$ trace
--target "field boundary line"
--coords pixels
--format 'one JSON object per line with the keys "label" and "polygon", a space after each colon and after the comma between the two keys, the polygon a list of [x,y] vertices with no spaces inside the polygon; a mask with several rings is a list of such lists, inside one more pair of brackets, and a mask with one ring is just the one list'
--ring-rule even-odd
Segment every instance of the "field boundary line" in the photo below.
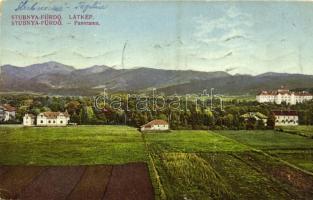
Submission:
{"label": "field boundary line", "polygon": [[154,161],[152,157],[148,148],[147,142],[144,135],[143,134],[142,132],[141,134],[145,147],[146,150],[149,158],[149,161],[151,164],[152,169],[155,176],[156,181],[158,185],[160,192],[160,199],[165,200],[167,199],[166,196],[163,186],[161,182],[160,177],[154,163]]}
{"label": "field boundary line", "polygon": [[152,169],[155,175],[156,181],[160,189],[160,199],[166,199],[166,195],[164,191],[163,186],[161,182],[160,177],[154,163],[153,159],[150,154],[148,155],[152,166]]}
{"label": "field boundary line", "polygon": [[81,175],[79,179],[70,192],[65,198],[66,199],[70,198],[69,197],[73,192],[81,181],[83,177],[87,170],[87,167],[89,166],[84,166],[84,168],[85,168],[83,173]]}
{"label": "field boundary line", "polygon": [[295,131],[287,130],[282,130],[281,132],[289,134],[301,136],[306,138],[313,139],[313,136],[310,136],[306,135],[300,131],[296,130]]}
{"label": "field boundary line", "polygon": [[112,167],[112,169],[110,171],[109,179],[105,187],[105,189],[101,198],[101,200],[104,200],[105,199],[105,195],[108,189],[108,187],[111,181],[114,167],[114,165],[108,165]]}
{"label": "field boundary line", "polygon": [[290,167],[294,168],[304,173],[313,177],[313,173],[304,169],[300,168],[297,166],[278,157],[274,156],[271,155],[266,152],[262,151],[258,151],[261,153],[266,156],[270,157],[279,161],[285,164]]}

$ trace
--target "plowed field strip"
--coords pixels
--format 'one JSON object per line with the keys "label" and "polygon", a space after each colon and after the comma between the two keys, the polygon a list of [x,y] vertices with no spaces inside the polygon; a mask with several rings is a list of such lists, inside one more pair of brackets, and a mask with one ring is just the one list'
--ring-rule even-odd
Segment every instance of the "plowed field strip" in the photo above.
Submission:
{"label": "plowed field strip", "polygon": [[109,181],[111,172],[113,167],[111,166],[89,166],[85,171],[81,179],[78,183],[74,189],[70,194],[67,199],[70,200],[86,200],[84,199],[93,200],[97,200],[102,199],[103,196],[106,188]]}
{"label": "plowed field strip", "polygon": [[72,166],[55,166],[51,167],[23,166],[0,166],[0,199],[47,200],[58,200],[73,199],[77,200],[81,199],[96,200],[107,199],[111,200],[118,199],[150,200],[154,199],[154,193],[149,174],[147,163],[130,163],[132,164],[118,165]]}
{"label": "plowed field strip", "polygon": [[154,194],[152,184],[149,177],[148,168],[145,163],[136,163],[132,164],[118,166],[114,166],[109,184],[103,199],[108,200],[153,200],[154,198]]}
{"label": "plowed field strip", "polygon": [[1,167],[0,168],[0,176],[7,171],[8,171],[9,167],[3,166]]}
{"label": "plowed field strip", "polygon": [[19,166],[17,167],[12,167],[10,168],[4,173],[0,176],[0,187],[2,192],[0,193],[4,193],[7,197],[13,198],[17,198],[23,189],[29,185],[45,168],[41,167],[23,167]]}
{"label": "plowed field strip", "polygon": [[24,200],[44,199],[48,200],[49,199],[65,199],[70,192],[75,186],[80,179],[85,169],[85,167],[52,167],[47,169],[34,181],[24,189],[19,197]]}

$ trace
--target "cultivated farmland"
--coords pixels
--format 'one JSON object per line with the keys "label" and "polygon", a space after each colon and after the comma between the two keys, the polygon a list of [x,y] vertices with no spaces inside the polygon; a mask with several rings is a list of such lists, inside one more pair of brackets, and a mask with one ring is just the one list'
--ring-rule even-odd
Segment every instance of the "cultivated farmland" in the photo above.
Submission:
{"label": "cultivated farmland", "polygon": [[303,170],[313,172],[313,139],[295,134],[291,134],[283,132],[277,131],[219,131],[218,133],[222,135],[233,139],[248,146],[258,149],[260,149],[269,154],[273,156],[289,163]]}
{"label": "cultivated farmland", "polygon": [[[121,183],[125,183],[125,193],[130,194],[134,191],[141,191],[143,196],[152,194],[148,188],[139,188],[130,182],[129,175],[141,185],[147,185],[147,180],[141,183],[142,177],[149,176],[148,171],[143,169],[143,165],[133,168],[122,165],[117,166],[112,169],[112,165],[132,163],[145,163],[149,167],[150,179],[154,187],[155,199],[271,199],[312,199],[313,195],[312,154],[313,142],[310,138],[288,133],[272,131],[172,131],[168,133],[154,133],[142,134],[133,128],[121,126],[79,126],[77,127],[55,128],[8,128],[0,127],[0,151],[4,153],[0,154],[0,164],[5,165],[30,165],[35,167],[29,169],[32,173],[21,175],[23,169],[16,169],[14,173],[6,175],[7,179],[11,176],[20,176],[26,181],[32,176],[36,176],[41,171],[52,166],[83,165],[101,164],[101,166],[95,167],[90,166],[82,172],[66,175],[75,182],[78,177],[79,181],[69,197],[74,199],[81,194],[92,195],[92,190],[96,190],[99,198],[101,192],[106,191],[105,198],[112,198],[120,194],[118,189]],[[4,176],[1,171],[6,171],[9,166],[3,166],[0,170],[0,177]],[[88,188],[87,185],[100,183],[98,187]],[[37,169],[38,165],[46,167]],[[70,170],[81,170],[81,167]],[[108,175],[111,181],[108,186]],[[82,175],[77,177],[77,173]]]}
{"label": "cultivated farmland", "polygon": [[[149,152],[152,158],[154,165],[159,177],[157,184],[158,188],[157,192],[165,199],[305,199],[313,197],[313,176],[280,159],[260,150],[263,149],[274,149],[278,147],[287,148],[292,146],[291,141],[295,140],[297,145],[308,149],[312,148],[312,141],[293,135],[278,135],[280,132],[264,131],[257,132],[246,131],[242,131],[234,133],[230,131],[219,132],[217,133],[205,131],[172,131],[172,133],[166,134],[149,134],[145,135]],[[256,138],[254,134],[259,134]]]}

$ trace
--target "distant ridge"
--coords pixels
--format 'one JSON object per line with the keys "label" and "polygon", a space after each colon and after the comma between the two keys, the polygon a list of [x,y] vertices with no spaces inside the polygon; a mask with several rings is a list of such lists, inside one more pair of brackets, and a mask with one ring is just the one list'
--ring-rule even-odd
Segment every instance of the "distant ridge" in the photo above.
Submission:
{"label": "distant ridge", "polygon": [[65,65],[57,62],[47,62],[45,63],[35,64],[24,67],[18,67],[11,65],[7,65],[1,66],[0,83],[0,91],[14,91],[18,92],[23,91],[39,92],[51,94],[74,95],[90,95],[98,92],[105,87],[111,91],[144,91],[156,88],[160,91],[167,94],[176,94],[199,93],[206,89],[215,88],[217,93],[228,94],[254,94],[262,90],[267,90],[279,88],[282,85],[286,86],[291,89],[302,88],[313,88],[313,76],[311,75],[281,73],[269,72],[255,76],[238,74],[231,75],[224,71],[206,72],[187,70],[169,70],[141,67],[130,69],[117,69],[104,65],[97,65],[81,69],[76,69],[72,66]]}

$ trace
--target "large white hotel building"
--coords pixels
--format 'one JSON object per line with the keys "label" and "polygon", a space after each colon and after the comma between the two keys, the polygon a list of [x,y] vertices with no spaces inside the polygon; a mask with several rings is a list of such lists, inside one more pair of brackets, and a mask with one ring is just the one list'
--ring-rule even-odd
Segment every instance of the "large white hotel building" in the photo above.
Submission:
{"label": "large white hotel building", "polygon": [[287,104],[293,105],[307,101],[309,101],[313,99],[313,95],[307,92],[292,92],[286,89],[279,89],[276,91],[263,91],[259,93],[256,97],[256,100],[260,103],[273,103],[280,104],[284,102]]}

